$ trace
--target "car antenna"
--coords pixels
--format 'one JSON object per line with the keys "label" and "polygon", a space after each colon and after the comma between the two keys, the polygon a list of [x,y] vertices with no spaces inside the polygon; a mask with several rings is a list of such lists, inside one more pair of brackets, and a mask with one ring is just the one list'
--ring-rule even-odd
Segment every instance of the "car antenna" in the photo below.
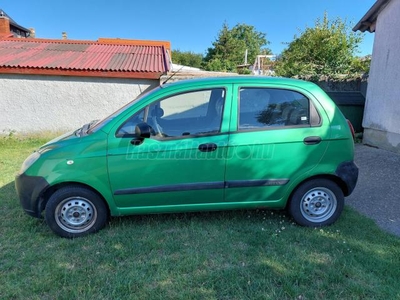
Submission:
{"label": "car antenna", "polygon": [[173,72],[164,82],[163,81],[161,85],[163,85],[167,83],[171,78],[175,76],[178,72],[184,68],[184,66],[180,66],[182,67],[177,70],[178,71]]}

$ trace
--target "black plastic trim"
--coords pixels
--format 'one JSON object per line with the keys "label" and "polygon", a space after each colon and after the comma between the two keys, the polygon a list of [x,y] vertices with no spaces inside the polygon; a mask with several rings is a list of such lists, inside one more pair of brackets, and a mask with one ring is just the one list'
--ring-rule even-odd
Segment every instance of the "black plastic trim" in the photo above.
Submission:
{"label": "black plastic trim", "polygon": [[346,192],[345,190],[345,196],[349,196],[353,191],[357,183],[359,170],[358,169],[357,165],[352,161],[348,161],[340,164],[337,168],[335,172],[336,175],[346,184],[347,190]]}
{"label": "black plastic trim", "polygon": [[154,186],[148,187],[132,188],[116,190],[113,195],[120,195],[139,194],[152,193],[171,192],[182,191],[199,190],[216,189],[233,188],[250,187],[271,186],[275,186],[284,185],[288,183],[290,179],[274,179],[270,180],[238,180],[222,182],[211,182],[191,183],[171,185]]}
{"label": "black plastic trim", "polygon": [[48,182],[43,177],[37,176],[29,176],[24,173],[23,174],[17,175],[15,179],[15,184],[16,190],[23,208],[28,215],[38,218],[41,218],[41,208],[40,198],[43,193],[49,186]]}
{"label": "black plastic trim", "polygon": [[173,192],[178,191],[201,190],[212,189],[224,189],[224,182],[205,182],[203,183],[192,183],[182,184],[170,185],[156,186],[136,188],[132,188],[117,190],[113,193],[115,195],[140,194],[147,193]]}
{"label": "black plastic trim", "polygon": [[217,148],[217,144],[213,143],[206,143],[204,144],[200,144],[198,148],[200,150],[198,151],[205,152],[212,152],[216,150]]}
{"label": "black plastic trim", "polygon": [[272,179],[270,180],[243,180],[227,181],[225,185],[227,189],[228,188],[232,188],[249,187],[270,186],[279,186],[287,184],[289,181],[289,179]]}
{"label": "black plastic trim", "polygon": [[318,144],[322,141],[320,137],[318,136],[311,136],[304,138],[304,140],[303,141],[305,145],[314,145]]}

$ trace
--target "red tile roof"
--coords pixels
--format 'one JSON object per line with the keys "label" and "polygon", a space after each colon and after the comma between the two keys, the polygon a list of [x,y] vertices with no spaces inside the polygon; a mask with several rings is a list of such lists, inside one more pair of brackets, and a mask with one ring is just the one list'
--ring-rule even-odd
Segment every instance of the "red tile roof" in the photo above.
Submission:
{"label": "red tile roof", "polygon": [[169,42],[144,41],[109,39],[102,39],[94,41],[56,40],[34,39],[0,39],[0,73],[26,73],[33,74],[89,76],[133,78],[158,78],[169,70],[169,60],[166,51],[166,45],[169,49]]}

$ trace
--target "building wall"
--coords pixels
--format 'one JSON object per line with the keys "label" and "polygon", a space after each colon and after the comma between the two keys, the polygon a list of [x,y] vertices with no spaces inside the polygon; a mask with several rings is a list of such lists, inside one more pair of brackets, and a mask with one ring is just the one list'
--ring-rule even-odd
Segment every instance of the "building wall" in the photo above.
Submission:
{"label": "building wall", "polygon": [[19,132],[52,131],[66,131],[78,128],[89,121],[105,117],[133,99],[142,92],[149,88],[159,85],[159,80],[141,80],[135,79],[101,78],[57,76],[24,75],[8,74],[0,74],[0,133]]}
{"label": "building wall", "polygon": [[365,110],[363,123],[364,131],[364,143],[372,145],[400,153],[400,51],[400,41],[398,31],[400,27],[400,0],[392,0],[378,16],[375,34],[370,74],[367,93]]}

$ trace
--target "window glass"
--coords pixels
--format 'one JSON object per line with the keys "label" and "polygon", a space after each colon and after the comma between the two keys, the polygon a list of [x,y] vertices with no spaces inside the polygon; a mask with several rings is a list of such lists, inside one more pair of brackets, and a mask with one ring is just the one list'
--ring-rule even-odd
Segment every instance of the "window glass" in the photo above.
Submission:
{"label": "window glass", "polygon": [[127,120],[120,128],[117,132],[116,136],[130,136],[134,135],[135,126],[141,122],[145,122],[151,126],[152,130],[152,136],[160,138],[167,137],[178,137],[190,135],[208,134],[220,132],[225,95],[225,90],[220,88],[219,89],[203,90],[180,94],[175,95],[153,103]]}
{"label": "window glass", "polygon": [[260,128],[303,125],[302,126],[310,124],[309,112],[309,100],[303,95],[294,91],[280,89],[258,88],[241,88],[240,91],[239,101],[240,105],[239,109],[239,130],[254,129]]}
{"label": "window glass", "polygon": [[144,122],[144,118],[145,110],[147,109],[142,109],[127,120],[118,130],[116,136],[118,137],[122,137],[126,136],[129,137],[134,135],[135,133],[135,128],[137,124]]}

